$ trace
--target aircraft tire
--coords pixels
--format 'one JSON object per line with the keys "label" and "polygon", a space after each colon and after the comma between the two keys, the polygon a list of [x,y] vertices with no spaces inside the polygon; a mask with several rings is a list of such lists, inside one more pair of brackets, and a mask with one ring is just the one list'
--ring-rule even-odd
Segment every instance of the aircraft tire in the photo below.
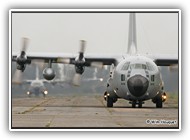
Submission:
{"label": "aircraft tire", "polygon": [[138,104],[138,108],[142,108],[142,102],[141,100]]}
{"label": "aircraft tire", "polygon": [[113,107],[113,99],[112,98],[108,96],[107,99],[107,107]]}
{"label": "aircraft tire", "polygon": [[132,108],[135,108],[136,106],[136,101],[132,101]]}
{"label": "aircraft tire", "polygon": [[162,108],[163,104],[162,99],[158,99],[156,102],[156,108]]}

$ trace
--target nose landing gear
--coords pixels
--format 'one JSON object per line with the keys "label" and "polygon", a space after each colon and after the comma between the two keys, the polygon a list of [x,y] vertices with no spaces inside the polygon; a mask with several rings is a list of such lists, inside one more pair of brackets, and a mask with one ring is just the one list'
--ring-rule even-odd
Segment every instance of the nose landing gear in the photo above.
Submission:
{"label": "nose landing gear", "polygon": [[138,105],[138,108],[142,108],[142,104],[144,104],[144,102],[140,101],[138,101],[134,100],[128,103],[132,104],[132,108],[136,108],[136,105]]}

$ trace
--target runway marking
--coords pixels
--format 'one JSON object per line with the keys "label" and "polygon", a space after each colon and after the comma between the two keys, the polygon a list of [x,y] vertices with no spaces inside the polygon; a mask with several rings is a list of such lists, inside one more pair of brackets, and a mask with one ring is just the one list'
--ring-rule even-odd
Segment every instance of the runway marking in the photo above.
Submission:
{"label": "runway marking", "polygon": [[43,101],[40,103],[36,105],[35,105],[27,110],[26,110],[22,112],[18,112],[17,114],[24,114],[29,113],[33,111],[34,111],[35,108],[39,107],[43,104],[49,101],[51,98],[50,98],[47,100]]}

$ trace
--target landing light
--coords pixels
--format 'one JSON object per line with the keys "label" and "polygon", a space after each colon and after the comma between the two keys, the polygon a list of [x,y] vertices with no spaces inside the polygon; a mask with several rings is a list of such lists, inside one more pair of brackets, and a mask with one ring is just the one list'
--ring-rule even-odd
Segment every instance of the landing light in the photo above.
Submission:
{"label": "landing light", "polygon": [[31,92],[27,91],[27,95],[31,94],[29,93]]}
{"label": "landing light", "polygon": [[162,95],[162,97],[165,101],[167,97],[166,95]]}
{"label": "landing light", "polygon": [[103,80],[103,78],[100,78],[101,83]]}
{"label": "landing light", "polygon": [[164,99],[168,98],[167,97],[163,95],[162,98]]}
{"label": "landing light", "polygon": [[46,90],[45,89],[44,94],[48,94],[48,91]]}

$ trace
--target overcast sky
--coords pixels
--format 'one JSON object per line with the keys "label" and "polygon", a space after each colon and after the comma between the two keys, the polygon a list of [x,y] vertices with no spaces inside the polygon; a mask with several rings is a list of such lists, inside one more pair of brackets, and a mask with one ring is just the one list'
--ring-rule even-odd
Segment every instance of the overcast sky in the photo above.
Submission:
{"label": "overcast sky", "polygon": [[[50,52],[77,53],[79,46],[79,40],[83,39],[87,41],[86,53],[117,53],[121,54],[127,52],[128,37],[129,13],[12,13],[12,48],[13,52],[19,51],[21,46],[21,38],[26,37],[30,38],[28,52]],[[139,53],[168,54],[178,54],[178,13],[136,13],[137,31],[137,47]]]}

